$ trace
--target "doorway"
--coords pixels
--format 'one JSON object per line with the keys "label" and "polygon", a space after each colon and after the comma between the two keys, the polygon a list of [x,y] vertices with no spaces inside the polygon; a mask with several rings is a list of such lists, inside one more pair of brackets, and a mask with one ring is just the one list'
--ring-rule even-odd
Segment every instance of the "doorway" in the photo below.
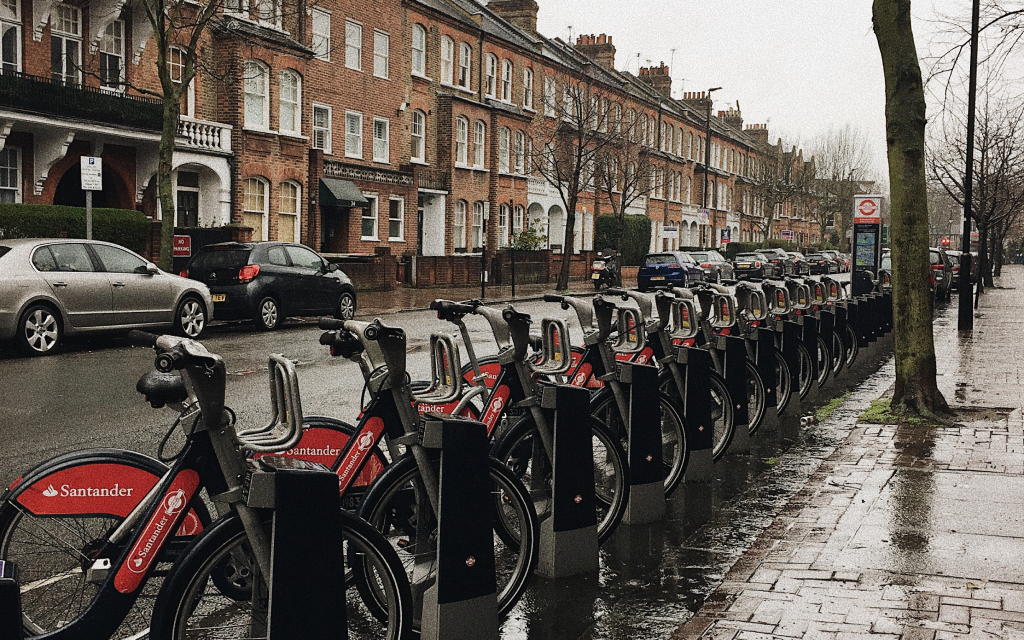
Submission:
{"label": "doorway", "polygon": [[199,191],[188,191],[179,189],[177,192],[176,226],[183,227],[197,227],[198,223]]}

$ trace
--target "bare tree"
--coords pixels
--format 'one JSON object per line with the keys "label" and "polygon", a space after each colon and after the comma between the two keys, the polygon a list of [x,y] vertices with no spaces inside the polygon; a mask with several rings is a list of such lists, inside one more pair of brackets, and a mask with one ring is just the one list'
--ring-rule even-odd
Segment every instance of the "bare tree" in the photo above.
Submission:
{"label": "bare tree", "polygon": [[753,185],[751,189],[755,209],[750,217],[754,225],[760,229],[765,239],[769,238],[775,222],[787,204],[796,204],[804,202],[813,192],[815,170],[813,162],[804,162],[802,156],[796,145],[792,145],[791,151],[785,151],[786,145],[781,138],[776,145],[769,145],[758,156],[752,178]]}
{"label": "bare tree", "polygon": [[595,180],[598,174],[598,159],[606,156],[606,152],[622,135],[609,130],[607,109],[601,108],[608,103],[602,100],[594,80],[586,75],[577,76],[565,75],[560,78],[560,96],[545,95],[545,109],[556,117],[544,118],[535,131],[535,138],[540,140],[533,153],[537,155],[532,164],[535,171],[557,190],[565,209],[566,220],[562,263],[556,286],[558,290],[568,289],[570,260],[574,245],[576,226],[576,210],[580,195],[595,188]]}
{"label": "bare tree", "polygon": [[873,25],[883,64],[886,96],[886,130],[891,198],[893,285],[896,379],[891,405],[894,411],[930,416],[948,413],[948,406],[937,386],[929,279],[927,189],[925,173],[925,97],[919,61],[913,36],[910,0],[872,0]]}
{"label": "bare tree", "polygon": [[833,127],[818,139],[813,148],[813,156],[815,164],[815,180],[813,191],[817,199],[817,205],[813,210],[813,216],[824,238],[828,227],[834,227],[841,243],[845,241],[847,231],[852,229],[852,213],[855,195],[863,192],[863,185],[871,173],[871,161],[867,138],[863,131],[847,123],[844,127]]}

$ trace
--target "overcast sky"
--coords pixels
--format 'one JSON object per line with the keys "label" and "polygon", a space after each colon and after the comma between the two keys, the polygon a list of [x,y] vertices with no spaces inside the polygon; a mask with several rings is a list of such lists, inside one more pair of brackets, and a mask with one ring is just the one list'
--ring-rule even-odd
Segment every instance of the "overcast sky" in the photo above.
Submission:
{"label": "overcast sky", "polygon": [[[630,0],[539,0],[538,31],[567,40],[571,35],[605,33],[614,37],[616,68],[636,73],[639,66],[672,64],[673,95],[720,86],[724,88],[714,94],[716,112],[739,103],[746,124],[767,123],[773,140],[779,136],[799,140],[806,149],[831,126],[854,124],[868,135],[877,171],[885,173],[884,88],[881,61],[871,23],[871,0]],[[939,14],[961,12],[969,19],[968,0],[912,0],[918,51],[925,51],[938,27],[933,20]]]}

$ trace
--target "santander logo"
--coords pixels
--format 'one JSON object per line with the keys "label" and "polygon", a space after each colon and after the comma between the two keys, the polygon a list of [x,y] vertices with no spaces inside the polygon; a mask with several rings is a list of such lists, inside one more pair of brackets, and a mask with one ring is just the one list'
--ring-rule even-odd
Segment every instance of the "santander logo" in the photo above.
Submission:
{"label": "santander logo", "polygon": [[47,489],[42,492],[43,495],[47,497],[56,497],[59,492],[54,488],[52,484],[50,484]]}
{"label": "santander logo", "polygon": [[69,484],[62,484],[58,491],[51,482],[47,488],[42,491],[42,495],[48,498],[61,497],[131,497],[134,491],[134,487],[124,487],[117,483],[107,487],[76,487]]}
{"label": "santander logo", "polygon": [[374,442],[375,438],[373,434],[368,432],[363,432],[360,436],[357,443],[359,450],[364,451],[372,447]]}

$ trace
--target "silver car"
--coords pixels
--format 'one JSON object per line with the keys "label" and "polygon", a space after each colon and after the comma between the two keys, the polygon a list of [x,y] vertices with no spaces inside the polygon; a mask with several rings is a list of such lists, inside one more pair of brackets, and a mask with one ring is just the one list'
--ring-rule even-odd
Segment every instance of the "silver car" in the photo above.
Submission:
{"label": "silver car", "polygon": [[207,324],[212,303],[209,289],[202,283],[163,272],[142,257],[116,244],[89,240],[63,239],[0,239],[0,342],[12,341],[28,355],[53,354],[65,336],[102,331],[170,327],[179,334],[193,338],[200,337]]}

